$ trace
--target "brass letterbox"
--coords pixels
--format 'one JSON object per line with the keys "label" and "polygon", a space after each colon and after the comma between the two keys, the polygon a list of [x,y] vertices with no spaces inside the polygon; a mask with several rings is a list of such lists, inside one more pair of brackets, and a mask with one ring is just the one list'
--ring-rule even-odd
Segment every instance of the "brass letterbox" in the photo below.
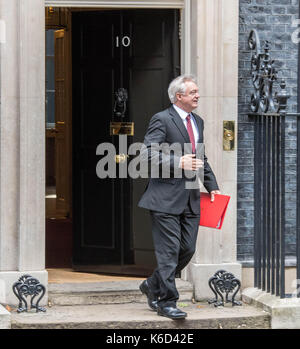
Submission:
{"label": "brass letterbox", "polygon": [[133,136],[134,134],[134,123],[132,122],[110,122],[110,135],[124,135]]}

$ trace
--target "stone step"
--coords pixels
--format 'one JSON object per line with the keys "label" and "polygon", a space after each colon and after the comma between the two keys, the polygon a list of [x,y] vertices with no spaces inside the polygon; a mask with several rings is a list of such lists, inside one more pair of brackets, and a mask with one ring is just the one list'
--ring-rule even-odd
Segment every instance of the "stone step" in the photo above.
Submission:
{"label": "stone step", "polygon": [[159,316],[147,306],[146,301],[144,304],[138,303],[108,304],[65,306],[56,306],[48,307],[45,313],[37,313],[33,310],[29,310],[28,313],[22,313],[18,314],[14,309],[11,314],[11,325],[13,329],[256,329],[266,329],[270,328],[270,315],[262,310],[246,304],[233,307],[228,303],[223,307],[216,308],[212,305],[206,303],[178,302],[178,307],[187,312],[188,315],[186,319],[178,320],[173,320]]}
{"label": "stone step", "polygon": [[[48,303],[53,306],[57,305],[61,306],[74,305],[86,305],[109,304],[118,304],[135,302],[139,303],[140,302],[144,303],[147,297],[140,292],[139,287],[142,281],[140,280],[131,280],[127,281],[117,281],[90,283],[63,283],[61,284],[49,283],[48,288]],[[176,286],[180,295],[179,301],[191,301],[193,296],[193,286],[188,282],[180,279],[176,279]]]}

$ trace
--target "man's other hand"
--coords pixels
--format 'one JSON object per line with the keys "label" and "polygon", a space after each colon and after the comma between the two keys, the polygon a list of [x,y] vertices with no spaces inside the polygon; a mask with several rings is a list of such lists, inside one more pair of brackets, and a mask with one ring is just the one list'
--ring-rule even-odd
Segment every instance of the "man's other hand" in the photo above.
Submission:
{"label": "man's other hand", "polygon": [[210,192],[211,198],[211,202],[215,201],[214,200],[214,195],[216,194],[220,194],[222,193],[218,190],[214,190]]}

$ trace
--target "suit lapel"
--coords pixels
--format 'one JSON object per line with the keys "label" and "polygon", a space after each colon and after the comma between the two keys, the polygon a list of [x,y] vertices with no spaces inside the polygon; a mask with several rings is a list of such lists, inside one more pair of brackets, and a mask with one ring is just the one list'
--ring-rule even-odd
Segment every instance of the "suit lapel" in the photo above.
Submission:
{"label": "suit lapel", "polygon": [[186,143],[190,143],[190,139],[188,133],[184,124],[181,118],[175,109],[171,106],[169,109],[169,112],[171,115],[175,124],[181,133]]}

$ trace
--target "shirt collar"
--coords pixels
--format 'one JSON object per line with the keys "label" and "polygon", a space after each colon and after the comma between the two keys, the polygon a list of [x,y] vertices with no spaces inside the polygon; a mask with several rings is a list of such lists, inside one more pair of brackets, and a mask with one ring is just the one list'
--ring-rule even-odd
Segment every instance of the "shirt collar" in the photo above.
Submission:
{"label": "shirt collar", "polygon": [[174,109],[175,109],[183,121],[185,121],[188,114],[189,116],[189,114],[192,115],[192,114],[185,111],[177,106],[178,105],[173,104]]}

